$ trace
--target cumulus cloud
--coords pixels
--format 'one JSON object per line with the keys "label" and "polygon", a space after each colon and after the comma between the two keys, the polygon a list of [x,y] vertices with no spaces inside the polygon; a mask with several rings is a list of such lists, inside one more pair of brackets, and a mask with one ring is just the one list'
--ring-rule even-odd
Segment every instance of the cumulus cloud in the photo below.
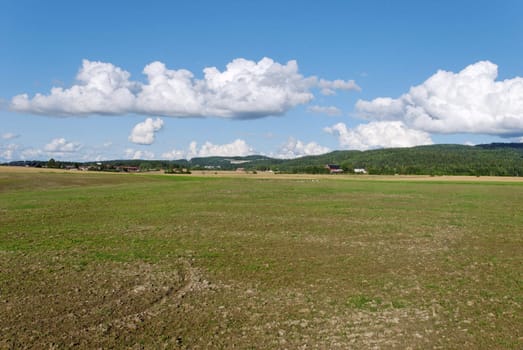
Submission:
{"label": "cumulus cloud", "polygon": [[164,159],[173,160],[186,159],[190,159],[188,158],[187,157],[187,153],[186,151],[173,149],[174,150],[168,151],[163,153],[161,157]]}
{"label": "cumulus cloud", "polygon": [[12,161],[19,148],[19,146],[15,144],[1,145],[0,143],[0,159],[2,159],[6,161]]}
{"label": "cumulus cloud", "polygon": [[151,160],[155,158],[155,154],[153,152],[142,150],[137,150],[129,148],[125,150],[125,157],[129,159],[142,160]]}
{"label": "cumulus cloud", "polygon": [[76,152],[81,148],[81,144],[72,142],[68,142],[66,139],[62,138],[55,138],[49,143],[44,146],[44,151],[50,153],[55,153],[59,154]]}
{"label": "cumulus cloud", "polygon": [[[171,160],[182,159],[191,159],[197,157],[221,156],[225,157],[242,156],[246,156],[256,154],[255,150],[243,140],[239,139],[227,144],[214,144],[208,141],[200,146],[196,141],[191,142],[188,148],[184,150],[174,149],[162,154],[162,158]],[[331,150],[314,142],[305,143],[290,137],[287,142],[275,153],[271,153],[270,156],[278,158],[288,159],[311,155],[316,155],[326,153]]]}
{"label": "cumulus cloud", "polygon": [[29,148],[22,150],[20,153],[20,158],[23,160],[33,160],[40,159],[43,155],[43,151],[39,149],[33,148]]}
{"label": "cumulus cloud", "polygon": [[132,142],[138,144],[149,145],[153,143],[155,139],[155,133],[162,129],[164,123],[162,119],[158,118],[154,119],[148,118],[143,122],[136,124],[130,134],[128,139]]}
{"label": "cumulus cloud", "polygon": [[13,133],[7,132],[8,133],[3,133],[1,136],[2,139],[5,140],[11,140],[16,138],[20,136],[18,135]]}
{"label": "cumulus cloud", "polygon": [[326,114],[332,116],[337,116],[342,114],[342,111],[338,108],[334,106],[322,106],[314,105],[307,108],[308,111],[313,113]]}
{"label": "cumulus cloud", "polygon": [[196,141],[192,141],[189,146],[189,148],[187,152],[185,157],[188,159],[192,159],[192,158],[197,156],[198,154],[197,143]]}
{"label": "cumulus cloud", "polygon": [[440,70],[420,85],[411,87],[409,91],[396,99],[385,97],[377,98],[371,101],[359,100],[356,104],[356,111],[362,117],[375,120],[395,120],[402,121],[409,127],[433,133],[477,133],[506,136],[523,135],[523,78],[517,77],[497,82],[498,66],[488,61],[480,61],[467,67],[458,73]]}
{"label": "cumulus cloud", "polygon": [[244,156],[251,155],[255,153],[254,149],[241,139],[239,139],[227,144],[214,144],[208,141],[199,147],[198,146],[197,142],[193,141],[186,150],[178,150],[174,149],[162,154],[163,158],[171,160],[178,159],[190,159],[196,157],[200,157],[221,156],[225,157],[234,156]]}
{"label": "cumulus cloud", "polygon": [[137,97],[137,108],[146,112],[175,117],[190,116],[214,116],[228,118],[252,118],[270,115],[281,115],[294,106],[308,102],[314,97],[310,90],[316,80],[309,78],[305,78],[298,73],[298,67],[296,61],[290,61],[283,65],[266,58],[256,62],[238,58],[228,64],[225,71],[221,72],[215,67],[204,68],[204,80],[196,80],[191,72],[184,70],[168,70],[162,62],[154,62],[145,67],[144,72],[148,78],[149,84],[144,86],[142,91]]}
{"label": "cumulus cloud", "polygon": [[313,88],[320,87],[324,94],[332,94],[337,90],[359,90],[358,86],[352,81],[337,80],[331,81],[301,75],[296,61],[292,60],[283,65],[268,58],[264,58],[257,62],[241,58],[229,62],[223,72],[214,67],[208,67],[203,70],[203,79],[197,79],[192,72],[184,69],[175,70],[169,69],[161,62],[153,62],[147,65],[143,71],[147,78],[146,84],[130,80],[130,73],[110,63],[84,60],[76,77],[77,83],[70,88],[54,87],[49,94],[37,94],[33,97],[23,94],[13,97],[9,108],[14,111],[56,116],[119,115],[131,113],[178,117],[258,118],[273,115],[282,115],[295,106],[308,103],[314,98]]}
{"label": "cumulus cloud", "polygon": [[326,153],[331,150],[327,147],[322,146],[314,142],[305,143],[301,141],[291,137],[280,149],[276,155],[274,155],[276,158],[289,159],[312,155],[317,155]]}
{"label": "cumulus cloud", "polygon": [[228,144],[216,145],[209,142],[205,142],[201,147],[198,153],[198,155],[202,157],[213,156],[246,156],[254,153],[254,151],[244,140],[238,139]]}
{"label": "cumulus cloud", "polygon": [[19,144],[12,144],[4,145],[0,144],[0,161],[29,160],[45,160],[51,158],[58,159],[64,161],[91,161],[95,160],[106,159],[105,155],[99,154],[102,147],[98,146],[92,147],[82,145],[78,143],[68,141],[63,138],[57,138],[52,140],[47,144],[42,147],[29,147]]}
{"label": "cumulus cloud", "polygon": [[401,121],[386,121],[382,122],[373,122],[366,124],[362,124],[353,129],[348,128],[344,123],[339,123],[324,129],[325,131],[338,137],[339,145],[348,149],[364,150],[376,148],[409,147],[420,145],[427,145],[433,143],[428,133],[421,131],[407,128]]}
{"label": "cumulus cloud", "polygon": [[0,144],[0,160],[4,161],[25,160],[34,160],[41,159],[46,156],[53,155],[55,154],[50,153],[45,154],[42,150],[34,148],[26,148],[21,145],[12,143],[5,145]]}
{"label": "cumulus cloud", "polygon": [[32,98],[25,94],[15,96],[11,101],[10,108],[15,111],[38,114],[64,116],[83,116],[91,114],[99,114],[110,115],[125,114],[134,104],[135,100],[134,89],[138,87],[137,83],[129,81],[130,74],[110,63],[96,62],[87,60],[83,60],[82,66],[76,76],[77,84],[68,89],[60,87],[54,87],[48,95],[37,94]]}

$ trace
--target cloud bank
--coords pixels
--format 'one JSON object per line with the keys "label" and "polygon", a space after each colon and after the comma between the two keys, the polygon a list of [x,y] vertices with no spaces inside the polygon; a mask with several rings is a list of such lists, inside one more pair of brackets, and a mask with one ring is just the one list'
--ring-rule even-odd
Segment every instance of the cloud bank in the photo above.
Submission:
{"label": "cloud bank", "polygon": [[13,159],[15,155],[19,148],[19,146],[15,144],[11,144],[5,145],[0,144],[0,159],[3,159],[9,161]]}
{"label": "cloud bank", "polygon": [[480,61],[467,67],[458,73],[440,70],[420,85],[411,87],[409,91],[398,98],[382,97],[370,101],[360,100],[356,103],[356,110],[358,115],[364,118],[383,121],[388,120],[402,121],[407,127],[432,133],[473,133],[506,136],[523,135],[523,78],[517,77],[497,82],[498,66],[488,61]]}
{"label": "cloud bank", "polygon": [[386,121],[382,122],[374,122],[359,125],[353,129],[347,128],[346,124],[342,123],[338,123],[330,127],[326,127],[324,131],[337,136],[340,146],[344,147],[348,149],[363,150],[378,148],[407,147],[411,147],[419,145],[427,145],[433,143],[428,133],[421,131],[407,128],[401,121]]}
{"label": "cloud bank", "polygon": [[298,64],[294,59],[283,65],[268,58],[264,58],[257,62],[238,57],[229,63],[223,72],[214,67],[208,67],[203,70],[203,79],[197,79],[192,72],[184,69],[174,70],[168,69],[164,63],[156,61],[147,65],[143,71],[147,79],[146,83],[131,80],[130,73],[110,63],[84,60],[76,77],[77,83],[69,88],[54,87],[48,94],[37,94],[32,98],[25,94],[18,95],[12,98],[9,108],[13,111],[54,116],[70,116],[144,114],[172,117],[192,117],[257,118],[274,115],[282,115],[294,107],[310,102],[314,98],[313,89],[318,88],[324,94],[333,94],[337,90],[360,90],[355,82],[340,80],[329,81],[312,76],[305,77],[299,73]]}
{"label": "cloud bank", "polygon": [[81,151],[83,146],[80,143],[67,141],[65,138],[56,138],[44,145],[43,149],[31,148],[26,148],[21,145],[12,143],[5,145],[0,144],[0,160],[10,161],[15,160],[30,160],[41,159],[45,157],[50,157],[73,158],[78,159],[78,152]]}
{"label": "cloud bank", "polygon": [[280,149],[277,154],[273,155],[275,158],[290,159],[301,157],[304,156],[324,154],[330,152],[330,148],[322,146],[314,142],[305,143],[301,141],[291,137]]}
{"label": "cloud bank", "polygon": [[155,137],[155,133],[162,129],[164,124],[163,120],[159,118],[154,119],[148,118],[143,122],[139,123],[135,125],[131,132],[128,139],[132,142],[136,144],[150,145],[150,144],[154,143]]}
{"label": "cloud bank", "polygon": [[[197,157],[203,157],[220,156],[224,157],[243,156],[258,154],[255,149],[241,139],[236,139],[235,141],[225,144],[214,144],[208,141],[199,146],[197,142],[193,141],[189,144],[188,148],[184,150],[174,149],[162,154],[162,158],[170,160],[183,159],[191,159]],[[268,154],[270,156],[276,158],[288,159],[302,157],[302,156],[323,154],[329,152],[329,148],[320,145],[315,142],[305,143],[291,137],[277,152]]]}
{"label": "cloud bank", "polygon": [[224,156],[222,157],[243,156],[248,156],[256,153],[254,149],[241,139],[237,139],[229,144],[214,144],[208,141],[199,147],[196,141],[192,141],[189,145],[188,149],[184,150],[178,150],[174,149],[162,154],[162,158],[171,160],[182,159],[191,159],[197,157]]}
{"label": "cloud bank", "polygon": [[153,152],[149,151],[141,150],[137,150],[130,148],[129,148],[125,150],[125,154],[126,158],[136,160],[151,160],[155,159],[155,155]]}

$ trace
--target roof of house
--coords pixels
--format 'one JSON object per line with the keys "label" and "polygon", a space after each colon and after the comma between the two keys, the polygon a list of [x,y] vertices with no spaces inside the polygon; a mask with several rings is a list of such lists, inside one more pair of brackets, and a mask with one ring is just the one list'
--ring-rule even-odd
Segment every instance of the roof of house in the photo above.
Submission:
{"label": "roof of house", "polygon": [[326,168],[327,167],[330,169],[339,169],[341,168],[340,165],[331,164],[327,164]]}

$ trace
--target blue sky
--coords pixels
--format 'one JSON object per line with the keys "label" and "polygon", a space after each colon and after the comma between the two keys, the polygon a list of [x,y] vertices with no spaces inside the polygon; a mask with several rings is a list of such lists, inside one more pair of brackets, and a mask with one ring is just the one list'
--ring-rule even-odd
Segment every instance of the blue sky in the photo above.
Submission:
{"label": "blue sky", "polygon": [[520,141],[523,134],[523,24],[520,17],[523,7],[521,1],[265,1],[256,3],[245,1],[45,1],[5,0],[0,5],[0,161],[40,159],[83,160],[135,158],[175,159],[209,155],[245,155],[254,153],[288,158],[340,149],[367,149],[437,143],[469,144]]}

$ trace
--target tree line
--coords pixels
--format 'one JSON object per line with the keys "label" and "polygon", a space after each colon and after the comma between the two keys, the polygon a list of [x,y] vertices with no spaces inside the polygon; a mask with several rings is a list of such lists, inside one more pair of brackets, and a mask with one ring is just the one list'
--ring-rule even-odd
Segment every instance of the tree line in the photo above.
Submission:
{"label": "tree line", "polygon": [[140,171],[163,170],[169,173],[178,173],[199,170],[234,170],[241,168],[250,171],[269,171],[285,173],[302,173],[319,174],[330,173],[325,164],[338,164],[347,173],[354,173],[354,169],[365,169],[369,174],[382,175],[462,175],[485,176],[523,176],[523,143],[494,143],[485,145],[470,146],[456,145],[435,145],[406,148],[383,149],[363,151],[336,151],[316,156],[310,156],[287,160],[270,158],[265,156],[227,157],[210,157],[174,160],[115,160],[99,162],[66,162],[53,159],[46,161],[22,161],[6,163],[6,165],[59,168],[79,168],[102,171],[125,171],[132,167]]}

